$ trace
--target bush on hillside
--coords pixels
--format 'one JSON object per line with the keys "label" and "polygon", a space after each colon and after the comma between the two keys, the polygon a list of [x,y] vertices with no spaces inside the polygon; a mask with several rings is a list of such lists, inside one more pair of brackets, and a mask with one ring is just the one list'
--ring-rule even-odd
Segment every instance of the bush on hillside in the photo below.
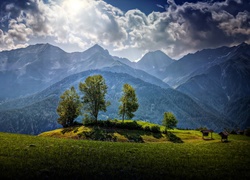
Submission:
{"label": "bush on hillside", "polygon": [[129,142],[144,143],[143,138],[138,134],[128,134],[124,136],[128,139]]}
{"label": "bush on hillside", "polygon": [[144,129],[144,131],[150,132],[151,131],[149,126],[145,126]]}
{"label": "bush on hillside", "polygon": [[247,128],[245,131],[245,135],[248,136],[250,136],[250,128]]}
{"label": "bush on hillside", "polygon": [[151,132],[154,133],[160,133],[160,127],[158,126],[152,126],[151,128]]}
{"label": "bush on hillside", "polygon": [[177,137],[177,136],[170,132],[169,133],[168,131],[167,136],[169,140],[170,141],[176,143],[182,143],[184,142],[180,139],[182,138]]}
{"label": "bush on hillside", "polygon": [[143,130],[142,126],[135,121],[131,122],[119,123],[116,124],[117,129],[118,128],[131,130]]}
{"label": "bush on hillside", "polygon": [[84,132],[84,134],[86,138],[92,140],[107,141],[113,141],[113,142],[117,141],[117,137],[110,133],[108,133],[104,130],[98,127],[94,127],[90,132]]}

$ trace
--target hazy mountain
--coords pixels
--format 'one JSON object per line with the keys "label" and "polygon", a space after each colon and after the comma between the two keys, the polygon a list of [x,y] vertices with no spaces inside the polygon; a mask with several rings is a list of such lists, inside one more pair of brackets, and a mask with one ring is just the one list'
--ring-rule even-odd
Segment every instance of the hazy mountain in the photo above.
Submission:
{"label": "hazy mountain", "polygon": [[167,66],[168,66],[175,61],[169,57],[164,53],[163,52],[158,50],[159,51],[149,52],[142,57],[136,64],[135,67],[138,69],[144,70],[146,72],[156,77],[161,79],[164,77],[163,73],[165,70]]}
{"label": "hazy mountain", "polygon": [[174,60],[169,57],[164,53],[162,51],[158,50],[159,51],[150,52],[146,53],[138,62],[132,62],[129,60],[125,58],[113,57],[114,59],[123,63],[133,68],[142,70],[160,79],[162,79],[165,77],[165,73],[164,72],[167,66],[174,62]]}
{"label": "hazy mountain", "polygon": [[[250,46],[246,44],[242,44],[238,46],[230,48],[230,52],[226,56],[216,59],[205,66],[201,67],[197,70],[190,74],[186,81],[179,85],[177,89],[182,92],[188,95],[197,101],[207,105],[220,112],[227,116],[230,119],[232,115],[228,109],[227,104],[233,104],[237,107],[232,108],[237,110],[238,104],[233,102],[239,99],[243,99],[250,95]],[[250,122],[242,122],[246,120],[237,120],[233,118],[231,119],[240,124],[247,124]],[[245,110],[239,108],[237,113],[240,117],[242,113],[245,114]],[[225,107],[227,110],[223,111]],[[246,127],[245,125],[240,127]]]}
{"label": "hazy mountain", "polygon": [[237,126],[236,128],[243,128],[250,127],[250,96],[246,96],[246,97],[238,99],[227,104],[225,108],[224,109],[224,113],[230,117],[235,122]]}
{"label": "hazy mountain", "polygon": [[136,62],[133,62],[127,59],[128,58],[123,58],[115,56],[113,56],[113,59],[120,62],[133,68],[135,68],[136,64]]}
{"label": "hazy mountain", "polygon": [[[120,62],[112,57],[109,52],[98,45],[96,45],[83,52],[67,53],[57,47],[47,44],[37,44],[20,49],[9,51],[0,52],[0,79],[2,88],[0,90],[0,102],[9,98],[14,98],[38,92],[48,87],[54,83],[70,75],[87,70],[94,69],[101,69],[105,67],[110,67],[118,65],[123,66]],[[138,71],[132,74],[138,78],[141,78],[152,83],[156,82],[157,86],[160,80],[157,79]],[[170,87],[162,82],[161,81],[162,87]],[[123,69],[130,69],[127,67]]]}
{"label": "hazy mountain", "polygon": [[63,73],[66,69],[67,61],[65,52],[58,48],[47,44],[38,44],[40,45],[30,46],[26,48],[9,51],[0,52],[0,79],[2,87],[0,91],[0,100],[6,98],[11,98],[35,92],[41,90],[44,86],[49,85],[54,82],[53,80],[60,78]]}
{"label": "hazy mountain", "polygon": [[164,80],[167,83],[173,87],[176,87],[183,83],[194,75],[195,74],[196,76],[198,71],[202,73],[206,68],[212,66],[215,64],[222,62],[232,55],[230,54],[239,48],[237,47],[220,47],[222,48],[212,49],[205,49],[197,52],[193,54],[189,54],[180,59],[180,60],[176,61],[170,65],[165,69]]}
{"label": "hazy mountain", "polygon": [[206,126],[215,130],[226,127],[230,127],[233,125],[230,122],[224,121],[207,112],[186,95],[172,89],[164,89],[160,87],[143,81],[139,79],[124,73],[115,73],[97,70],[92,70],[72,75],[53,85],[41,92],[28,97],[19,99],[6,103],[2,103],[0,106],[0,131],[16,132],[21,133],[36,134],[46,130],[58,127],[57,120],[56,108],[58,104],[59,98],[63,91],[64,91],[72,86],[75,86],[77,90],[79,82],[83,82],[88,76],[96,74],[102,74],[105,79],[108,86],[108,93],[106,99],[111,101],[112,105],[108,108],[108,112],[100,114],[99,119],[115,118],[119,118],[117,114],[119,104],[119,100],[122,94],[122,87],[124,83],[129,83],[135,88],[140,106],[136,114],[135,119],[141,119],[156,123],[161,123],[164,111],[169,111],[174,113],[179,121],[178,127],[185,128],[196,128],[202,126]]}
{"label": "hazy mountain", "polygon": [[[250,81],[249,83],[250,77],[250,46],[248,45],[238,47],[236,51],[231,52],[227,57],[224,57],[223,61],[215,61],[200,69],[192,73],[192,74],[188,80],[180,85],[177,89],[181,90],[181,91],[185,89],[191,93],[192,92],[197,99],[201,99],[197,93],[206,94],[210,92],[216,94],[225,100],[221,102],[224,102],[244,96],[248,95],[250,92]],[[214,97],[209,95],[210,99]],[[217,103],[213,104],[216,106]]]}

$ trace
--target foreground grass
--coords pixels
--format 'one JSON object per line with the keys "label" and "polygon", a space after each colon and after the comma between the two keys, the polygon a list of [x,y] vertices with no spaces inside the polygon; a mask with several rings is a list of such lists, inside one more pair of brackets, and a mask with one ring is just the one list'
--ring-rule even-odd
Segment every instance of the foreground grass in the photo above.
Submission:
{"label": "foreground grass", "polygon": [[249,137],[238,135],[230,135],[230,142],[222,144],[215,134],[215,140],[205,141],[201,139],[192,140],[191,136],[197,137],[193,131],[184,131],[176,130],[174,133],[184,138],[184,143],[180,144],[170,143],[145,143],[107,142],[80,140],[53,138],[34,136],[0,133],[0,171],[1,178],[8,179],[80,179],[85,178],[92,179],[103,178],[108,179],[112,178],[127,179],[219,179],[250,179],[250,156],[249,152],[250,146],[250,141]]}

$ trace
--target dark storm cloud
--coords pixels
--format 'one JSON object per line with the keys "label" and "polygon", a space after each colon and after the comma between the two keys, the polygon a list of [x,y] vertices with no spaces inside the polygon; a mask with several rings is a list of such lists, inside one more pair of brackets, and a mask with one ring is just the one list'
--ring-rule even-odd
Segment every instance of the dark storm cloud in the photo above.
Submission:
{"label": "dark storm cloud", "polygon": [[239,13],[237,12],[241,12],[245,10],[250,10],[250,1],[248,0],[226,0],[226,4],[228,5],[224,6],[224,10],[229,13],[235,16]]}
{"label": "dark storm cloud", "polygon": [[[228,0],[221,2],[210,3],[208,2],[186,3],[181,5],[177,5],[174,0],[168,0],[169,6],[166,10],[170,17],[169,21],[175,24],[178,29],[182,29],[184,33],[182,38],[185,38],[185,41],[179,38],[175,39],[177,43],[181,45],[185,50],[196,50],[204,48],[213,47],[217,47],[223,45],[230,45],[240,43],[243,41],[250,41],[250,17],[249,13],[250,7],[250,1],[240,0]],[[178,48],[174,48],[173,54],[178,54]],[[169,25],[165,24],[165,30],[169,28]],[[167,44],[168,40],[165,38]]]}

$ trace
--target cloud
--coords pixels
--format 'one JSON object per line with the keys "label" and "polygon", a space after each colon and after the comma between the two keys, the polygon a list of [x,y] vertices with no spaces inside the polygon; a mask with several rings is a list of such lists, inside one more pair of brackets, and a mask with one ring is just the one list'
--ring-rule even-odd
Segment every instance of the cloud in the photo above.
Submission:
{"label": "cloud", "polygon": [[108,4],[102,0],[64,0],[58,1],[50,0],[46,3],[41,0],[34,0],[22,1],[13,0],[4,2],[1,6],[1,17],[0,22],[4,28],[0,29],[0,50],[16,48],[21,46],[25,46],[34,39],[45,38],[49,38],[59,45],[77,46],[83,50],[96,43],[102,45],[116,55],[121,55],[134,60],[140,58],[146,51],[162,50],[170,56],[177,58],[189,52],[193,52],[205,48],[210,48],[225,45],[232,45],[240,43],[243,41],[250,43],[250,2],[242,0],[227,0],[220,2],[208,2],[186,3],[177,6],[174,0],[168,0],[168,5],[165,12],[153,12],[147,15],[139,10],[134,9],[127,12],[123,12],[119,9]]}
{"label": "cloud", "polygon": [[157,7],[164,9],[164,6],[160,5],[161,4],[156,4]]}

